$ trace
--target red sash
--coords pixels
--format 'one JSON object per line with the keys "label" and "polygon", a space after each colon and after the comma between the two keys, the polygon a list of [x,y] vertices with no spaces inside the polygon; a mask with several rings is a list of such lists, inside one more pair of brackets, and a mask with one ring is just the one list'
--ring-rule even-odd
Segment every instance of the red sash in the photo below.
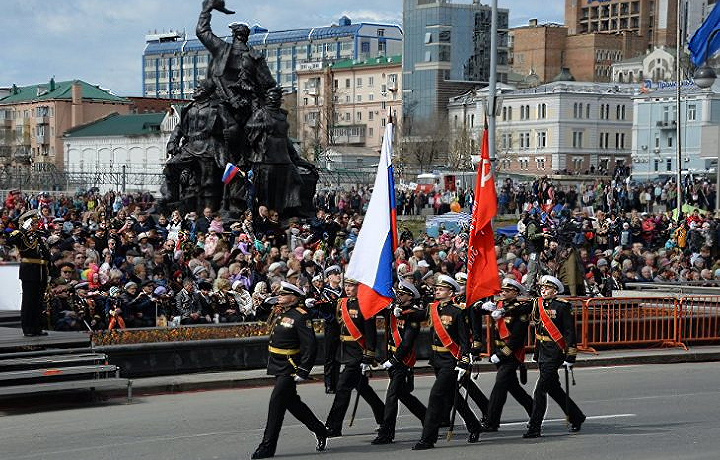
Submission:
{"label": "red sash", "polygon": [[340,301],[342,319],[344,323],[346,328],[355,341],[364,349],[365,347],[365,339],[360,331],[355,324],[350,316],[347,305],[348,301],[348,298],[341,298]]}
{"label": "red sash", "polygon": [[[393,340],[396,348],[400,346],[401,342],[401,338],[399,332],[397,321],[397,319],[392,313],[389,318],[391,318],[390,323],[392,335]],[[410,354],[402,360],[405,365],[409,367],[413,367],[416,361],[416,355],[414,347]]]}
{"label": "red sash", "polygon": [[439,301],[435,301],[430,305],[431,317],[434,330],[443,345],[456,359],[460,359],[459,346],[455,343],[453,341],[449,334],[442,324],[438,311]]}
{"label": "red sash", "polygon": [[[496,319],[495,321],[498,332],[501,339],[506,342],[511,335],[503,317]],[[525,358],[525,350],[523,346],[519,349],[514,351],[513,353],[516,358],[520,363],[524,362]],[[503,301],[497,301],[497,308],[503,308]]]}
{"label": "red sash", "polygon": [[566,350],[566,343],[564,337],[557,327],[552,321],[546,311],[543,304],[543,298],[539,297],[537,302],[539,313],[543,326],[555,343],[559,346],[562,351]]}

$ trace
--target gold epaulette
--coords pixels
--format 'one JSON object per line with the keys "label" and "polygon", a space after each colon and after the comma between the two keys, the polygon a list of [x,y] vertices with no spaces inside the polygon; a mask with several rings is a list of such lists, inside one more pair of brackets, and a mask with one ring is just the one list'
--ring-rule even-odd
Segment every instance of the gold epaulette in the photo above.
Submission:
{"label": "gold epaulette", "polygon": [[304,309],[300,307],[296,307],[296,310],[299,312],[303,315],[307,314],[308,312]]}
{"label": "gold epaulette", "polygon": [[19,230],[15,230],[13,231],[12,231],[10,235],[13,236],[21,232]]}

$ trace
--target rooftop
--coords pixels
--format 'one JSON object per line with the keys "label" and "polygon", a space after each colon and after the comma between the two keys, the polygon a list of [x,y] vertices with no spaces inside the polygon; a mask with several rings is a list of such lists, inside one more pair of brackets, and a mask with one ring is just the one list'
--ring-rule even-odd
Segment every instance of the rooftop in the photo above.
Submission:
{"label": "rooftop", "polygon": [[134,114],[128,115],[121,115],[114,113],[96,121],[68,130],[63,137],[71,138],[90,137],[121,136],[138,136],[156,133],[159,133],[161,124],[165,116],[165,113]]}
{"label": "rooftop", "polygon": [[331,69],[342,69],[368,67],[394,65],[402,65],[402,55],[395,55],[393,56],[383,56],[367,59],[362,61],[358,60],[348,59],[335,62],[330,64]]}
{"label": "rooftop", "polygon": [[90,84],[81,80],[72,80],[57,82],[51,79],[50,82],[46,83],[22,87],[13,86],[10,90],[10,94],[0,100],[0,105],[9,104],[26,103],[56,100],[72,100],[72,85],[76,82],[81,85],[83,100],[124,103],[129,103],[130,101],[124,98],[114,95],[108,90],[103,89],[98,86]]}

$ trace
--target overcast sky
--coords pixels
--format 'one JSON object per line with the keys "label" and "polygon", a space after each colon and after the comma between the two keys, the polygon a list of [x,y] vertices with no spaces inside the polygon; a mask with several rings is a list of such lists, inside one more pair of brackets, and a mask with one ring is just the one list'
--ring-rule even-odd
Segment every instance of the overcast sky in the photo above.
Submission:
{"label": "overcast sky", "polygon": [[[141,95],[141,59],[144,46],[144,37],[149,31],[186,30],[193,35],[201,0],[2,0],[0,22],[0,87],[21,86],[46,82],[53,76],[59,81],[79,79],[108,88],[119,95]],[[254,1],[226,0],[228,8],[237,11],[232,17],[215,12],[213,16],[213,28],[220,33],[230,21],[242,21],[252,24],[257,23],[271,30],[276,30],[329,25],[345,14],[354,21],[378,21],[402,24],[402,0],[260,0]],[[564,0],[499,0],[499,7],[510,8],[510,26],[526,24],[529,18],[538,18],[541,22],[563,22]],[[458,3],[468,3],[472,0],[454,0]],[[243,3],[252,5],[243,11]]]}

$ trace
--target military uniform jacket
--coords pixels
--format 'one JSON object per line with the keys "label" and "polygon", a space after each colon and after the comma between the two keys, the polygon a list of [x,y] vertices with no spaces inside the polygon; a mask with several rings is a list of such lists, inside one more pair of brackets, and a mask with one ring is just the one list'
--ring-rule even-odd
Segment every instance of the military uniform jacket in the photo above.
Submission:
{"label": "military uniform jacket", "polygon": [[[460,357],[468,357],[470,347],[469,320],[465,310],[461,308],[451,300],[438,303],[438,314],[444,328],[454,343],[458,345]],[[435,302],[428,307],[428,317],[430,321],[432,338],[431,344],[433,352],[431,356],[431,364],[435,367],[455,367],[459,361],[445,347],[437,333],[432,322],[431,308]]]}
{"label": "military uniform jacket", "polygon": [[[407,365],[405,362],[406,358],[413,356],[415,349],[415,343],[420,331],[420,324],[427,316],[427,312],[420,302],[418,301],[408,306],[404,306],[393,303],[390,309],[386,310],[386,322],[387,334],[388,356],[392,358],[399,363]],[[392,309],[397,306],[404,309],[400,317],[395,318],[400,339],[400,343],[396,343],[394,335],[391,327],[393,316]]]}
{"label": "military uniform jacket", "polygon": [[551,321],[557,328],[562,335],[565,341],[566,349],[561,349],[551,337],[549,332],[544,325],[540,316],[540,311],[539,298],[533,299],[533,306],[531,320],[535,327],[536,335],[536,340],[535,351],[538,362],[566,361],[574,363],[577,352],[575,328],[575,324],[572,305],[565,301],[557,299],[543,300],[542,304]]}
{"label": "military uniform jacket", "polygon": [[[48,249],[39,232],[35,231],[15,230],[10,235],[8,239],[8,243],[18,248],[21,259],[21,263],[19,269],[19,278],[26,281],[36,281],[47,280],[48,276],[48,266],[47,264],[50,259],[50,254]],[[45,261],[46,264],[38,263],[31,263],[23,262],[22,259],[31,259],[35,261]]]}
{"label": "military uniform jacket", "polygon": [[[532,307],[532,302],[522,302],[516,299],[506,301],[500,301],[496,304],[505,310],[505,316],[492,322],[493,346],[493,351],[502,359],[513,359],[518,355],[515,353],[521,353],[525,346]],[[504,322],[505,327],[510,334],[507,338],[503,339],[498,322],[500,321]]]}
{"label": "military uniform jacket", "polygon": [[343,319],[341,311],[341,304],[345,299],[338,300],[337,305],[337,320],[340,325],[340,330],[341,346],[339,347],[337,356],[340,363],[347,365],[358,365],[363,362],[370,364],[374,360],[377,341],[377,333],[375,317],[365,319],[362,314],[357,298],[349,298],[347,301],[347,307],[349,315],[356,328],[362,333],[363,345],[354,339],[348,329]]}
{"label": "military uniform jacket", "polygon": [[269,353],[267,373],[275,376],[290,375],[298,373],[308,375],[315,362],[317,351],[317,343],[311,319],[306,310],[296,306],[277,316],[273,322],[268,347]]}
{"label": "military uniform jacket", "polygon": [[336,308],[338,304],[338,300],[342,297],[342,290],[339,286],[337,289],[331,288],[333,287],[326,283],[321,292],[320,300],[315,304],[318,312],[318,317],[328,322],[336,322]]}

